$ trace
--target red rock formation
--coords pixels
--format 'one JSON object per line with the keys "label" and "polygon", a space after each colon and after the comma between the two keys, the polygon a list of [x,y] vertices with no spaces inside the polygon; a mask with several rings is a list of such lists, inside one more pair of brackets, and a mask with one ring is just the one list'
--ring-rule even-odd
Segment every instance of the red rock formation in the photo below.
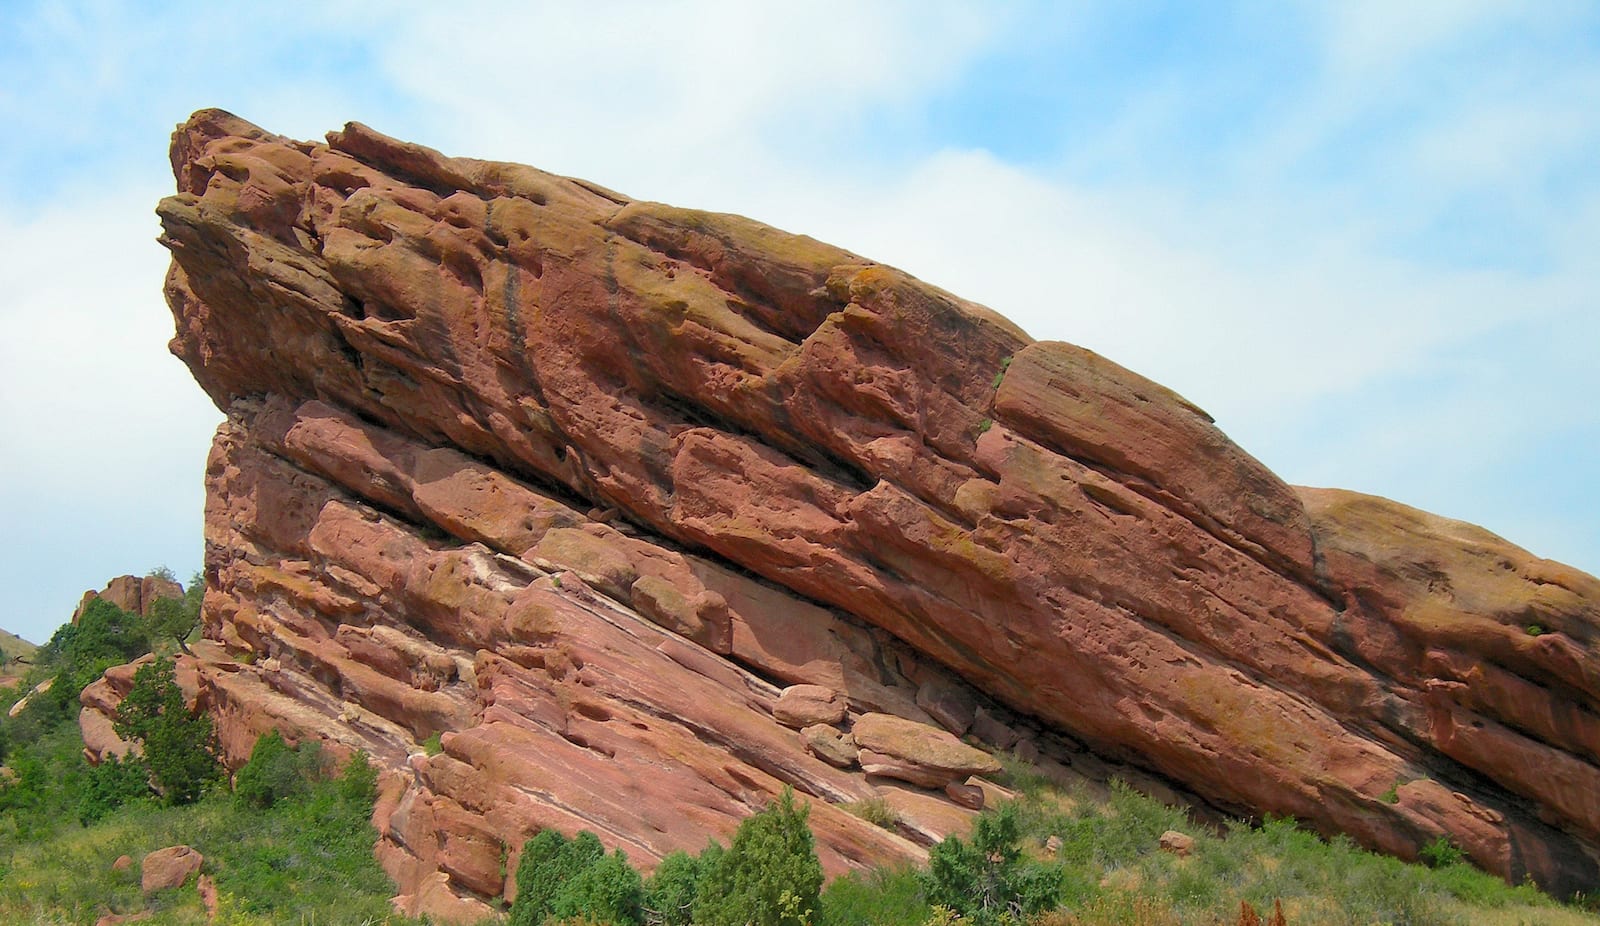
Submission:
{"label": "red rock formation", "polygon": [[[173,136],[178,193],[161,204],[178,354],[227,416],[208,463],[206,637],[188,667],[193,692],[216,716],[234,762],[267,727],[369,751],[394,770],[378,812],[381,858],[403,887],[405,908],[465,919],[503,891],[522,839],[538,827],[589,828],[642,863],[724,832],[787,783],[810,797],[828,869],[915,856],[978,800],[955,766],[918,774],[914,749],[890,758],[921,790],[867,781],[857,765],[889,756],[843,728],[871,713],[962,731],[1060,768],[1103,769],[1100,757],[1148,770],[1225,812],[1290,814],[1402,857],[1444,834],[1491,871],[1567,891],[1600,885],[1600,723],[1596,722],[1600,582],[1471,529],[1376,499],[1287,487],[1179,396],[1084,349],[1032,340],[996,314],[849,253],[741,218],[665,207],[517,165],[445,157],[353,124],[321,144],[285,140],[222,112],[201,111]],[[846,722],[791,731],[772,717],[782,686],[817,685],[848,700]],[[834,808],[878,790],[903,822],[894,836]]]}
{"label": "red rock formation", "polygon": [[179,583],[160,575],[152,575],[141,577],[126,575],[112,578],[104,589],[98,592],[91,590],[85,592],[71,618],[75,624],[89,604],[96,599],[104,599],[124,611],[145,616],[149,615],[150,607],[157,599],[181,598],[184,590]]}

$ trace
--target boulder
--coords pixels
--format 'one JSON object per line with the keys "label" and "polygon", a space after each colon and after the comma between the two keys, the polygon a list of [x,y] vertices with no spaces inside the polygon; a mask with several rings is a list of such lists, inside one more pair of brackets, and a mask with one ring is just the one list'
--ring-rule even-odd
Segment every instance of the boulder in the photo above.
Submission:
{"label": "boulder", "polygon": [[952,781],[944,786],[945,793],[955,804],[974,810],[984,810],[986,803],[985,791],[980,787],[963,782]]}
{"label": "boulder", "polygon": [[951,783],[960,782],[975,774],[992,774],[1001,771],[1001,765],[993,756],[961,742],[948,732],[891,715],[868,713],[859,718],[852,727],[852,735],[860,750],[859,761],[863,770],[871,774],[901,779],[926,788],[942,789]]}
{"label": "boulder", "polygon": [[1158,843],[1160,849],[1181,858],[1187,858],[1192,852],[1195,840],[1190,836],[1177,831],[1169,830],[1161,834]]}
{"label": "boulder", "polygon": [[843,733],[829,724],[817,724],[802,728],[801,735],[807,750],[814,755],[836,768],[850,768],[857,763],[859,752],[850,733]]}
{"label": "boulder", "polygon": [[156,600],[181,598],[184,592],[182,586],[170,579],[156,575],[140,577],[125,575],[111,579],[105,589],[98,592],[91,590],[84,593],[72,616],[72,622],[76,623],[90,603],[97,599],[103,599],[124,611],[148,617]]}
{"label": "boulder", "polygon": [[966,733],[972,724],[978,708],[970,692],[946,679],[936,678],[925,682],[918,688],[915,699],[918,706],[950,732],[958,737]]}
{"label": "boulder", "polygon": [[837,691],[820,686],[803,684],[786,687],[782,692],[774,706],[774,717],[783,725],[798,729],[818,725],[838,724],[845,719],[848,707],[846,700]]}
{"label": "boulder", "polygon": [[1005,802],[1016,800],[1019,795],[1015,792],[985,778],[977,776],[972,776],[966,780],[965,785],[977,788],[983,793],[983,807],[996,807]]}
{"label": "boulder", "polygon": [[204,861],[202,854],[187,845],[177,845],[153,851],[146,855],[141,864],[141,888],[146,895],[156,891],[182,887],[191,876],[199,872]]}

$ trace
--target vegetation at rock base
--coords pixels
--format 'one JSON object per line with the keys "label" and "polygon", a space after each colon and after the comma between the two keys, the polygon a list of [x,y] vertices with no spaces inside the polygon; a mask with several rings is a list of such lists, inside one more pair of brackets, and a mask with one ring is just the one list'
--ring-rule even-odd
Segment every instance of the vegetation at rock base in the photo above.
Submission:
{"label": "vegetation at rock base", "polygon": [[[175,618],[168,635],[152,634],[149,621],[94,600],[75,623],[64,626],[36,654],[22,684],[8,694],[6,708],[27,696],[28,702],[14,718],[0,714],[0,738],[9,775],[0,776],[0,923],[91,924],[107,913],[153,912],[150,924],[197,924],[209,922],[195,883],[144,897],[137,862],[153,849],[188,844],[206,856],[203,872],[214,880],[220,896],[216,923],[245,926],[285,923],[406,923],[388,903],[394,888],[371,852],[377,835],[369,821],[376,796],[377,772],[360,754],[339,767],[314,745],[293,748],[275,734],[263,738],[238,776],[245,787],[231,793],[212,752],[209,719],[186,709],[168,658],[158,658],[141,667],[118,719],[126,734],[140,740],[146,755],[88,765],[77,725],[78,694],[109,666],[175,647],[188,617]],[[137,863],[117,872],[111,863],[124,854]],[[50,688],[30,696],[45,681]]]}
{"label": "vegetation at rock base", "polygon": [[211,717],[197,705],[192,708],[186,705],[184,694],[176,682],[174,665],[170,659],[158,658],[137,669],[131,687],[118,708],[114,727],[119,737],[142,746],[142,756],[129,762],[141,762],[148,770],[152,789],[168,804],[186,804],[198,799],[203,790],[223,776],[223,770],[218,758]]}
{"label": "vegetation at rock base", "polygon": [[619,926],[637,926],[644,921],[644,884],[638,873],[627,864],[625,855],[619,851],[608,855],[595,833],[583,830],[570,840],[558,831],[546,828],[524,844],[516,874],[517,894],[509,915],[510,926],[530,926],[573,918]]}
{"label": "vegetation at rock base", "polygon": [[[1448,841],[1431,845],[1424,854],[1433,868],[1363,851],[1343,837],[1327,841],[1281,818],[1256,827],[1239,822],[1216,834],[1196,825],[1184,814],[1113,781],[1108,798],[1064,791],[1034,776],[1017,775],[1010,783],[1023,789],[1021,799],[980,816],[970,839],[947,839],[932,850],[927,870],[886,870],[837,878],[822,892],[817,922],[833,926],[914,926],[980,922],[1059,926],[1175,926],[1182,924],[1244,924],[1314,926],[1525,924],[1600,924],[1600,919],[1577,907],[1561,905],[1531,886],[1512,887],[1470,866]],[[1192,834],[1195,846],[1184,859],[1159,849],[1160,836],[1169,829]]]}
{"label": "vegetation at rock base", "polygon": [[701,926],[796,926],[809,922],[816,907],[824,877],[808,824],[809,806],[795,803],[793,791],[786,788],[779,800],[741,823],[728,849],[707,862],[697,890],[692,919]]}
{"label": "vegetation at rock base", "polygon": [[[790,790],[742,824],[727,847],[712,840],[699,855],[674,851],[645,879],[621,851],[607,852],[594,833],[543,831],[524,844],[514,878],[519,892],[505,919],[516,926],[575,923],[633,926],[956,926],[1178,926],[1326,926],[1486,924],[1600,924],[1580,906],[1558,904],[1530,886],[1510,887],[1470,866],[1460,849],[1442,837],[1422,849],[1422,864],[1408,864],[1361,850],[1346,838],[1325,840],[1281,818],[1212,831],[1117,781],[1104,793],[1061,789],[1019,764],[1008,769],[1006,782],[1020,799],[978,816],[970,833],[932,846],[927,867],[879,869],[838,877],[824,887],[806,804]],[[30,699],[17,716],[0,720],[0,742],[10,774],[0,777],[0,923],[92,923],[106,913],[151,912],[150,924],[209,922],[195,883],[144,897],[137,866],[113,871],[111,860],[181,843],[199,849],[220,897],[215,923],[408,923],[389,904],[394,888],[373,856],[377,771],[359,754],[340,766],[315,744],[293,746],[275,732],[262,736],[230,786],[216,762],[209,721],[186,706],[170,659],[158,655],[141,666],[116,721],[120,732],[141,744],[144,754],[87,765],[76,723],[77,695],[108,666],[178,645],[183,619],[157,633],[150,622],[98,601],[42,648],[10,700]],[[1158,847],[1168,829],[1192,836],[1190,854],[1181,858]],[[881,802],[866,801],[844,807],[868,820],[892,815]]]}
{"label": "vegetation at rock base", "polygon": [[648,882],[642,881],[619,850],[607,855],[595,834],[583,830],[570,840],[554,830],[543,830],[525,843],[516,874],[517,895],[510,912],[510,926],[535,926],[547,922],[575,921],[631,926],[647,923],[657,926],[800,926],[813,922],[824,877],[807,821],[810,807],[796,802],[793,792],[787,788],[778,800],[742,822],[727,849],[713,841],[698,857],[677,851],[664,859]]}
{"label": "vegetation at rock base", "polygon": [[1015,804],[1006,804],[993,813],[981,815],[975,823],[970,843],[952,834],[930,851],[925,893],[931,903],[948,909],[981,926],[987,926],[1016,920],[1054,907],[1061,890],[1062,872],[1047,863],[1023,857],[1018,826],[1018,811]]}

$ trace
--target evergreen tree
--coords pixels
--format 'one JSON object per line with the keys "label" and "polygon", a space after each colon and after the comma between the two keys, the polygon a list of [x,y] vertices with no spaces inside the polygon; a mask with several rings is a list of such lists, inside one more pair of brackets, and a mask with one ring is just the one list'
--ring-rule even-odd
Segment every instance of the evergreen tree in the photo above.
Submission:
{"label": "evergreen tree", "polygon": [[176,682],[173,662],[167,659],[157,659],[140,667],[135,674],[132,688],[119,706],[114,725],[119,736],[139,742],[155,786],[168,804],[182,804],[196,801],[206,786],[221,778],[222,768],[217,759],[211,717],[202,711],[189,711],[185,704],[183,692]]}
{"label": "evergreen tree", "polygon": [[730,846],[707,864],[694,904],[692,921],[700,926],[802,926],[810,921],[817,907],[823,876],[808,821],[809,806],[796,804],[792,789],[786,787],[780,799],[741,823]]}
{"label": "evergreen tree", "polygon": [[970,844],[955,836],[947,837],[930,851],[925,892],[930,903],[946,907],[981,925],[1021,920],[1024,916],[1050,908],[1059,897],[1059,873],[1022,857],[1016,805],[1004,804],[994,813],[985,813],[977,819]]}

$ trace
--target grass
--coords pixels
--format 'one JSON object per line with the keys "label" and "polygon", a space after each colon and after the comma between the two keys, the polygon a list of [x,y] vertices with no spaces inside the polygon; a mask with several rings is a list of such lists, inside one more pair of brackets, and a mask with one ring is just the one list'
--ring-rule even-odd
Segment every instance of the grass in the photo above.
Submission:
{"label": "grass", "polygon": [[[375,834],[360,807],[353,806],[337,793],[336,782],[322,782],[303,798],[284,800],[265,811],[251,809],[222,792],[185,807],[162,807],[147,802],[125,808],[95,826],[64,823],[47,836],[23,842],[0,840],[7,870],[0,884],[0,921],[58,924],[92,923],[104,912],[134,913],[146,906],[139,887],[138,861],[148,852],[173,844],[190,844],[207,858],[203,870],[214,878],[231,924],[315,922],[325,924],[403,923],[387,902],[394,889],[372,855]],[[189,924],[207,920],[192,878],[187,886],[153,896],[154,923]],[[112,863],[123,854],[136,862],[124,872],[112,871]]]}
{"label": "grass", "polygon": [[879,868],[867,873],[853,873],[836,878],[825,887],[821,895],[817,919],[819,926],[920,926],[928,921],[932,914],[932,909],[923,898],[921,877],[917,869],[906,867]]}
{"label": "grass", "polygon": [[[371,779],[349,773],[313,783],[304,792],[262,809],[251,807],[221,788],[189,806],[167,807],[147,799],[128,803],[92,826],[78,823],[76,794],[85,774],[75,725],[64,725],[40,737],[16,757],[37,771],[38,784],[5,789],[7,803],[0,815],[0,923],[92,924],[103,914],[153,910],[152,924],[199,924],[208,920],[194,883],[147,898],[140,892],[138,862],[150,851],[179,843],[192,846],[206,856],[203,871],[214,879],[222,901],[218,922],[240,926],[274,923],[366,924],[408,922],[394,915],[388,901],[395,889],[372,855],[377,834],[368,821],[374,795]],[[122,873],[112,870],[113,861],[126,854],[136,863]]]}
{"label": "grass", "polygon": [[[1060,789],[1022,768],[1008,768],[1007,785],[1019,791],[1019,821],[1024,851],[1054,863],[1062,887],[1060,908],[1031,918],[1029,926],[1155,926],[1252,922],[1240,912],[1245,902],[1268,924],[1276,901],[1281,903],[1286,922],[1295,926],[1447,926],[1485,924],[1532,926],[1598,926],[1600,918],[1572,906],[1563,906],[1531,886],[1513,887],[1464,863],[1460,852],[1443,840],[1429,849],[1437,868],[1407,863],[1360,849],[1346,837],[1327,841],[1285,819],[1270,819],[1259,827],[1237,822],[1218,834],[1193,824],[1183,810],[1168,807],[1114,781],[1108,799]],[[839,878],[824,891],[821,922],[827,926],[930,923],[939,913],[922,901],[915,872],[893,871]],[[1158,850],[1159,836],[1168,829],[1188,833],[1196,840],[1190,856],[1183,858]],[[1051,836],[1061,841],[1054,855],[1042,848]]]}
{"label": "grass", "polygon": [[897,816],[882,797],[875,797],[841,805],[842,809],[866,821],[886,830],[893,831],[899,821]]}

